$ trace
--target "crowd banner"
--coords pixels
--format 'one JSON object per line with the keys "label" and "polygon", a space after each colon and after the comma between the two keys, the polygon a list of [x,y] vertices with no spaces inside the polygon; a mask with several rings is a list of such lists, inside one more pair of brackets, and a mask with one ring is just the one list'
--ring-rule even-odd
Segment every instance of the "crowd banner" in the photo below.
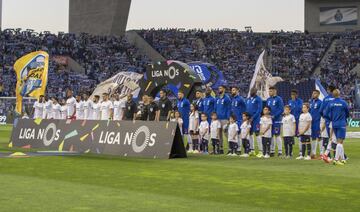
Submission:
{"label": "crowd banner", "polygon": [[16,73],[17,78],[16,91],[16,98],[17,96],[16,105],[16,112],[21,115],[22,112],[22,103],[23,97],[28,96],[32,97],[39,98],[40,95],[44,95],[46,90],[48,76],[49,54],[43,51],[37,51],[28,54],[20,58],[16,61],[14,65],[14,69]]}
{"label": "crowd banner", "polygon": [[219,86],[224,85],[228,84],[227,83],[222,72],[214,65],[209,63],[199,62],[191,62],[187,64],[195,71],[195,72],[200,78],[205,86],[207,87],[211,87],[213,90],[217,90]]}
{"label": "crowd banner", "polygon": [[342,25],[357,25],[358,21],[358,8],[355,6],[348,6],[344,7],[321,7],[320,10],[320,24],[321,26]]}
{"label": "crowd banner", "polygon": [[73,121],[69,120],[20,119],[13,129],[11,139],[9,146],[15,147],[57,151],[69,151],[73,152],[103,154],[125,156],[155,158],[161,158],[165,159],[172,158],[182,158],[187,157],[179,127],[176,122],[156,122],[134,121],[95,121],[77,120]]}
{"label": "crowd banner", "polygon": [[248,97],[250,96],[250,92],[252,88],[256,87],[258,91],[258,95],[264,100],[268,99],[269,97],[269,88],[276,85],[276,83],[283,81],[284,80],[280,77],[273,77],[271,73],[266,69],[264,62],[264,59],[265,49],[260,55],[257,61],[255,68],[254,74],[250,84],[248,95]]}
{"label": "crowd banner", "polygon": [[114,93],[119,94],[121,98],[124,98],[128,93],[132,93],[134,98],[137,98],[139,94],[140,89],[139,84],[144,75],[136,73],[132,72],[121,72],[99,84],[94,91],[91,96],[91,98],[95,96],[95,95],[99,95],[101,97],[103,93],[116,94]]}

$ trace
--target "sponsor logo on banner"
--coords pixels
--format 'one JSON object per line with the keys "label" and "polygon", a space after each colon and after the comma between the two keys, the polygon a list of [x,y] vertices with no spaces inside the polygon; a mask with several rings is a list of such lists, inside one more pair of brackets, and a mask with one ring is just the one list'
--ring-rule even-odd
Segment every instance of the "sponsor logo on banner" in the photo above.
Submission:
{"label": "sponsor logo on banner", "polygon": [[151,75],[153,78],[164,77],[168,77],[170,79],[175,79],[175,77],[179,76],[179,69],[175,68],[177,67],[171,66],[168,69],[164,70],[153,70],[151,71]]}
{"label": "sponsor logo on banner", "polygon": [[[143,151],[147,146],[151,147],[154,146],[156,141],[155,140],[157,134],[155,133],[150,133],[149,128],[146,126],[142,126],[136,130],[135,134],[130,137],[132,137],[131,142],[132,147],[134,151],[135,152],[139,153]],[[145,134],[145,138],[141,145],[137,145],[137,141],[140,133],[144,133]],[[130,140],[129,138],[128,140]]]}
{"label": "sponsor logo on banner", "polygon": [[[148,127],[146,126],[141,126],[134,132],[125,132],[123,136],[121,132],[117,131],[118,132],[108,131],[101,131],[99,141],[97,141],[101,144],[122,145],[120,144],[131,146],[134,152],[139,153],[143,152],[144,151],[146,147],[151,147],[155,145],[156,141],[155,139],[157,135],[156,133],[151,133]],[[141,134],[144,134],[144,137],[141,137]]]}
{"label": "sponsor logo on banner", "polygon": [[5,116],[0,116],[0,125],[5,125],[7,120],[7,117]]}
{"label": "sponsor logo on banner", "polygon": [[167,61],[159,62],[147,65],[146,72],[144,75],[144,79],[140,84],[141,89],[140,93],[143,95],[149,95],[156,96],[160,89],[167,89],[173,94],[177,95],[178,91],[182,90],[187,98],[190,96],[194,86],[201,86],[202,82],[200,78],[196,72],[188,65],[182,62],[178,61],[169,60]]}
{"label": "sponsor logo on banner", "polygon": [[349,127],[360,128],[360,119],[354,119],[350,118],[347,120],[348,126]]}
{"label": "sponsor logo on banner", "polygon": [[50,124],[45,127],[47,128],[37,128],[39,129],[33,128],[20,128],[19,133],[17,137],[20,139],[27,140],[33,140],[35,139],[43,141],[43,143],[45,146],[49,146],[55,141],[59,140],[59,137],[61,130],[57,128],[55,123],[50,123]]}
{"label": "sponsor logo on banner", "polygon": [[46,120],[20,119],[13,129],[11,140],[14,147],[21,147],[62,151],[92,152],[98,154],[104,154],[141,157],[160,158],[187,157],[181,135],[177,123],[162,122],[128,121],[88,121]]}

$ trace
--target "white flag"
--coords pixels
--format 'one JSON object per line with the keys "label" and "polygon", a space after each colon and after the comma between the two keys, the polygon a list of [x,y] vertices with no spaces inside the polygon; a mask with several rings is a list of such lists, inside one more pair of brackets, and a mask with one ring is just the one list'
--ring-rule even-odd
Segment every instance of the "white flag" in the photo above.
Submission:
{"label": "white flag", "polygon": [[255,68],[254,74],[250,84],[248,95],[249,98],[250,96],[250,92],[253,87],[257,88],[258,92],[258,96],[259,96],[264,100],[265,100],[270,97],[269,96],[269,88],[276,85],[277,82],[283,81],[284,80],[280,77],[273,77],[271,73],[266,69],[264,62],[264,59],[265,49],[260,55],[257,61]]}

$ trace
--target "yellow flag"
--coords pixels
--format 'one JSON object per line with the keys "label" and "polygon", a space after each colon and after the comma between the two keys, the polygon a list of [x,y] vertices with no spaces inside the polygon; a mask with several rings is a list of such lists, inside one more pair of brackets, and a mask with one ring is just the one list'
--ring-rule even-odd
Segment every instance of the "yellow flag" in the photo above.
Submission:
{"label": "yellow flag", "polygon": [[48,76],[49,54],[43,51],[36,51],[38,52],[33,52],[26,55],[17,60],[14,65],[14,69],[16,73],[17,78],[16,91],[16,98],[17,96],[16,105],[16,112],[21,115],[22,111],[22,98],[28,96],[38,98],[42,95],[44,95],[46,90]]}

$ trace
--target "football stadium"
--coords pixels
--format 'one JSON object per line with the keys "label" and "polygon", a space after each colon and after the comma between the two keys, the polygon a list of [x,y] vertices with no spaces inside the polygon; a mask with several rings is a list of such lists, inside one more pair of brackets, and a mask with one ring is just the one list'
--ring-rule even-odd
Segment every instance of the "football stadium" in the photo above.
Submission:
{"label": "football stadium", "polygon": [[[360,0],[317,0],[191,1],[163,0],[148,2],[144,0],[0,0],[0,175],[2,195],[0,199],[0,211],[360,211]],[[66,5],[60,14],[67,16],[65,30],[54,20],[61,19],[56,10],[61,10],[59,4]],[[263,20],[250,20],[258,15]]]}

